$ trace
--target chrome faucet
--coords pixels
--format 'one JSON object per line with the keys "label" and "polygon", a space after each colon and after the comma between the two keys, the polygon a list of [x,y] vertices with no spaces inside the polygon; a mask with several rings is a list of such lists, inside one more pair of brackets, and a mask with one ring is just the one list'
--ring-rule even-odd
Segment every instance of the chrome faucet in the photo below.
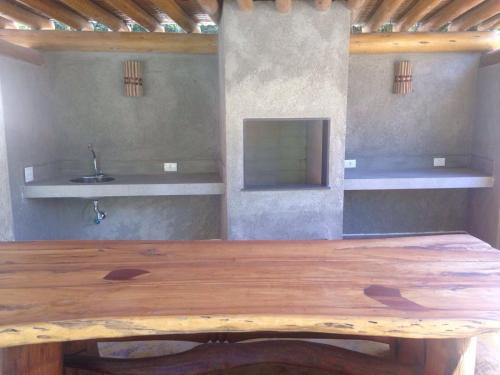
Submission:
{"label": "chrome faucet", "polygon": [[93,167],[95,176],[100,176],[102,175],[102,171],[98,169],[97,158],[97,157],[92,144],[90,143],[88,146],[88,148],[92,155],[93,161]]}
{"label": "chrome faucet", "polygon": [[98,200],[94,200],[93,203],[95,215],[96,215],[94,221],[95,224],[100,224],[106,217],[106,212],[100,209],[99,206],[99,202]]}

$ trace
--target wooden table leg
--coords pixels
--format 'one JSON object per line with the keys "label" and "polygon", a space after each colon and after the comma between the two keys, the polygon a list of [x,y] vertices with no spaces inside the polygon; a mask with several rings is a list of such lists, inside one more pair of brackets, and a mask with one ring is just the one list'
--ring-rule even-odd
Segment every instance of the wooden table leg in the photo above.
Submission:
{"label": "wooden table leg", "polygon": [[59,343],[48,343],[44,344],[29,345],[0,349],[0,375],[59,375],[63,374],[63,360],[62,345]]}
{"label": "wooden table leg", "polygon": [[473,375],[475,372],[477,338],[469,338],[465,339],[442,339],[426,340],[426,355],[424,375]]}

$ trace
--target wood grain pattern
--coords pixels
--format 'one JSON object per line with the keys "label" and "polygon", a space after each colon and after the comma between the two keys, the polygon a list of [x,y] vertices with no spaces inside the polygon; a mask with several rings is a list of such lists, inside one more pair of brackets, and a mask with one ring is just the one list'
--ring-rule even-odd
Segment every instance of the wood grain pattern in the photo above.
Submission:
{"label": "wood grain pattern", "polygon": [[215,371],[221,371],[249,365],[275,363],[298,366],[310,369],[316,369],[328,371],[334,374],[341,374],[360,375],[373,374],[375,368],[377,374],[390,375],[415,375],[420,374],[419,369],[363,354],[323,344],[307,342],[291,341],[265,341],[259,342],[236,344],[205,344],[183,353],[161,357],[129,360],[111,359],[83,356],[70,356],[65,358],[65,365],[72,368],[88,369],[112,375],[197,375]]}
{"label": "wood grain pattern", "polygon": [[49,50],[99,51],[118,52],[160,52],[202,54],[212,54],[217,52],[217,40],[216,35],[204,34],[162,33],[131,32],[127,33],[117,32],[81,32],[47,31],[40,32],[23,30],[0,30],[0,39],[19,45],[30,48]]}
{"label": "wood grain pattern", "polygon": [[62,347],[60,343],[44,344],[30,345],[0,349],[0,375],[57,375],[62,374],[63,368],[63,364]]}
{"label": "wood grain pattern", "polygon": [[0,40],[0,55],[6,56],[12,58],[32,64],[37,65],[44,65],[44,58],[40,52],[32,49],[19,46],[10,43],[2,40]]}
{"label": "wood grain pattern", "polygon": [[110,12],[109,12],[92,1],[90,0],[60,0],[66,5],[71,8],[88,18],[96,21],[101,23],[105,25],[114,31],[129,31],[129,30],[125,23],[119,18]]}
{"label": "wood grain pattern", "polygon": [[[418,338],[445,338],[468,337],[500,329],[500,253],[481,241],[469,235],[441,236],[367,240],[321,241],[188,241],[184,242],[80,241],[6,243],[0,244],[0,347],[55,341],[181,333],[250,331],[309,332]],[[149,272],[119,280],[106,280],[107,275],[119,269],[131,269]]]}
{"label": "wood grain pattern", "polygon": [[475,370],[476,354],[477,338],[469,338],[471,339],[454,340],[426,340],[426,362],[424,368],[424,375],[474,375]]}
{"label": "wood grain pattern", "polygon": [[156,31],[160,32],[164,31],[163,27],[160,24],[157,19],[144,10],[142,7],[132,0],[103,0],[112,7],[119,10],[128,16],[137,23],[144,27],[147,30],[152,32]]}
{"label": "wood grain pattern", "polygon": [[411,7],[399,20],[396,26],[396,30],[406,32],[418,22],[421,20],[441,3],[441,0],[420,0]]}
{"label": "wood grain pattern", "polygon": [[467,13],[463,16],[456,20],[451,23],[449,30],[452,31],[466,31],[489,19],[493,15],[500,14],[500,1],[496,0],[487,0]]}
{"label": "wood grain pattern", "polygon": [[[90,32],[40,31],[14,30],[0,30],[0,39],[26,47],[47,50],[104,51],[129,52],[158,52],[208,54],[217,54],[217,36],[208,34],[156,33],[131,33],[109,32],[104,33]],[[408,52],[478,52],[494,50],[500,48],[500,39],[495,32],[459,32],[457,33],[362,33],[352,34],[350,40],[350,54],[357,54],[401,53]]]}
{"label": "wood grain pattern", "polygon": [[48,19],[40,16],[20,7],[13,3],[5,1],[0,1],[0,15],[6,18],[20,23],[29,26],[34,29],[49,30],[54,29],[53,23]]}
{"label": "wood grain pattern", "polygon": [[367,22],[365,27],[367,31],[375,32],[385,23],[391,21],[391,19],[405,0],[383,0],[374,13]]}
{"label": "wood grain pattern", "polygon": [[175,0],[150,0],[157,8],[164,12],[175,22],[184,30],[189,33],[194,32],[200,32],[199,28],[196,22],[187,14],[184,11],[177,3]]}
{"label": "wood grain pattern", "polygon": [[485,0],[454,0],[442,8],[429,19],[426,22],[421,28],[422,31],[435,31],[448,23],[452,21],[476,6],[483,2]]}
{"label": "wood grain pattern", "polygon": [[67,25],[76,30],[85,30],[89,31],[93,30],[93,29],[89,22],[84,18],[78,14],[65,7],[51,1],[45,0],[22,0],[22,2],[32,8],[40,11],[49,17],[59,21]]}

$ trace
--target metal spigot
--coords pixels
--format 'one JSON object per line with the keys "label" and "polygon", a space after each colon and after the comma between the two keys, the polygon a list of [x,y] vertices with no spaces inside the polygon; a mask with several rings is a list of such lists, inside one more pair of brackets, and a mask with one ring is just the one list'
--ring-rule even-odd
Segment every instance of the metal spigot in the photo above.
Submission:
{"label": "metal spigot", "polygon": [[99,202],[98,200],[94,200],[93,202],[95,214],[96,214],[95,221],[94,219],[95,224],[100,224],[102,220],[104,220],[106,217],[106,212],[99,209]]}

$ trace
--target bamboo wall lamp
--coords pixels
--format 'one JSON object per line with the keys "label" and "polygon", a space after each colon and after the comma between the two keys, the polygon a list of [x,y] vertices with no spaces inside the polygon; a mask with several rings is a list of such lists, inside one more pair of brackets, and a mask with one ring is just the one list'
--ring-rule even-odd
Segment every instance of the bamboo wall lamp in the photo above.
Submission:
{"label": "bamboo wall lamp", "polygon": [[395,65],[395,76],[394,80],[393,93],[400,95],[406,95],[412,92],[412,66],[410,61],[398,61]]}
{"label": "bamboo wall lamp", "polygon": [[143,96],[143,65],[141,61],[128,60],[123,63],[124,85],[124,96],[135,97]]}

